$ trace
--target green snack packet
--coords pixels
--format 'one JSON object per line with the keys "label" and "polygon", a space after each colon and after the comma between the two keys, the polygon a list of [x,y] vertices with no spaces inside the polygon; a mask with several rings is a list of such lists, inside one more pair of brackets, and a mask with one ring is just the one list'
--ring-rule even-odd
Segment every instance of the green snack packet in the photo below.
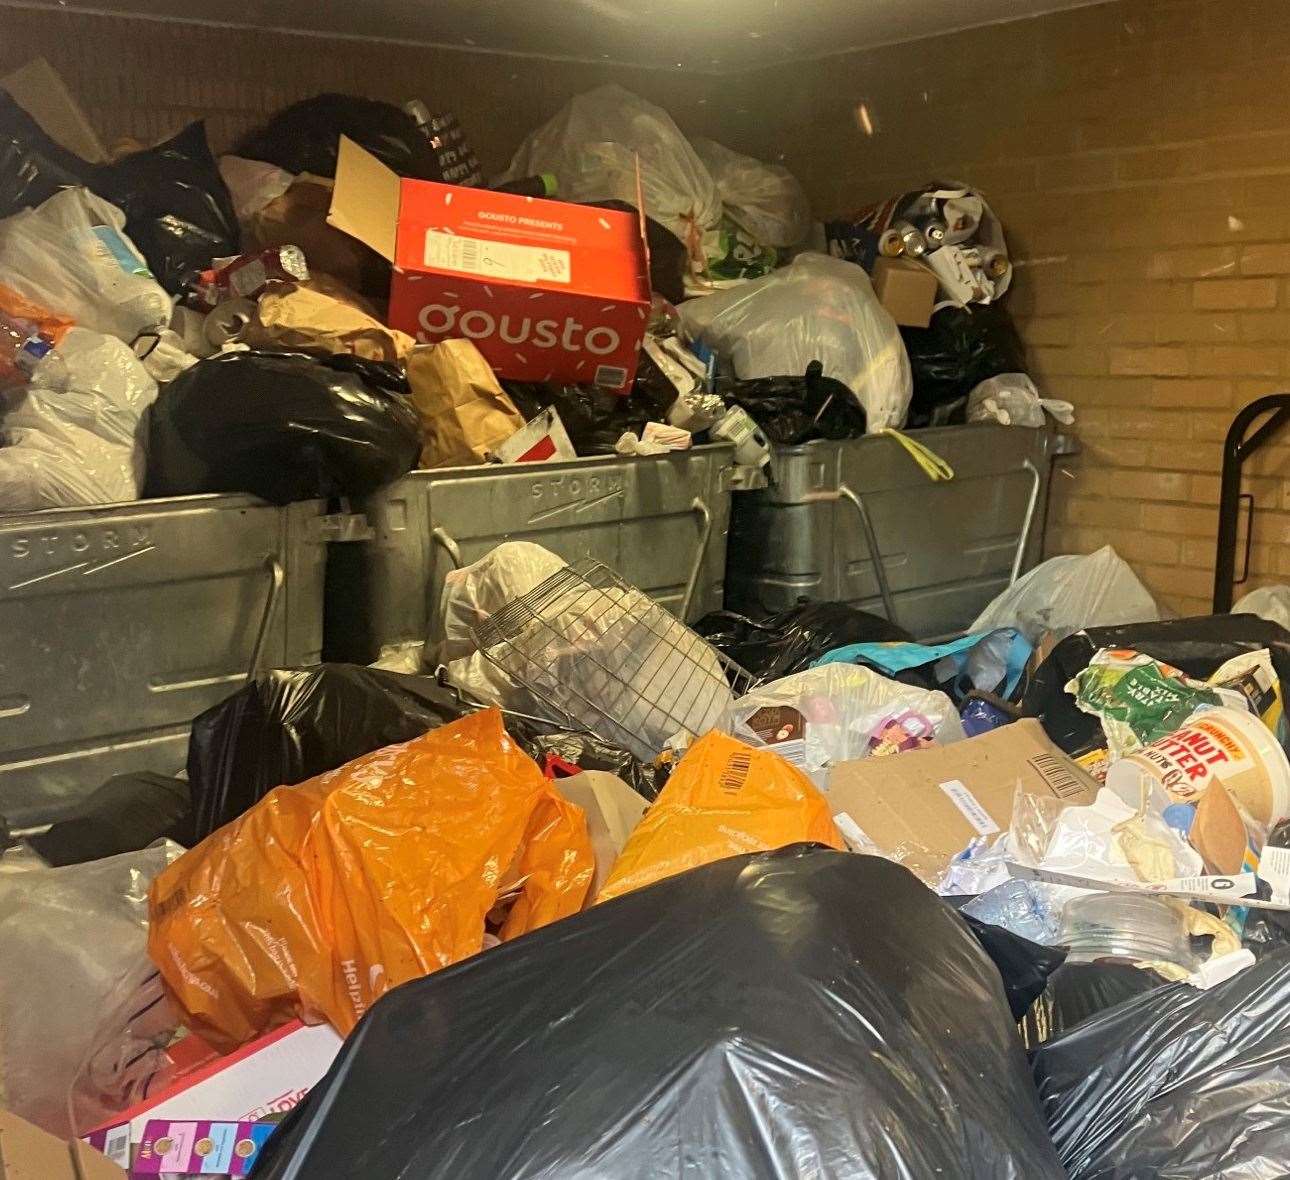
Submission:
{"label": "green snack packet", "polygon": [[1241,694],[1209,686],[1191,679],[1177,669],[1141,653],[1103,648],[1066,686],[1081,710],[1100,718],[1113,761],[1178,730],[1199,708],[1227,705],[1244,710],[1246,706]]}

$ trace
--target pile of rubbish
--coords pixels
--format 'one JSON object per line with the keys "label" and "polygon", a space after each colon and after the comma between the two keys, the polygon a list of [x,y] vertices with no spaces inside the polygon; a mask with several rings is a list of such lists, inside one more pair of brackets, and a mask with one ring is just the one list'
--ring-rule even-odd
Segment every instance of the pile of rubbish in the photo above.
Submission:
{"label": "pile of rubbish", "polygon": [[[680,1174],[677,1152],[704,1174],[995,1177],[1214,1176],[1290,1167],[1290,1104],[1279,1098],[1290,1034],[1290,726],[1284,713],[1290,631],[1251,612],[1167,621],[1113,550],[1043,563],[990,604],[967,635],[929,646],[844,603],[817,603],[759,621],[721,612],[689,629],[605,567],[512,542],[453,574],[426,645],[435,676],[340,664],[265,672],[193,721],[186,776],[118,775],[68,819],[0,854],[0,1142],[6,1151],[87,1151],[104,1176],[180,1173],[272,1176]],[[481,1134],[480,1093],[494,1114]]]}
{"label": "pile of rubbish", "polygon": [[[83,506],[203,492],[249,492],[271,501],[364,495],[413,469],[570,459],[590,455],[657,455],[720,439],[735,444],[739,465],[765,470],[772,448],[954,419],[1043,427],[1048,412],[1069,422],[1069,406],[1043,398],[1025,373],[1023,351],[999,302],[1011,275],[1002,228],[978,193],[963,187],[908,194],[848,223],[813,224],[803,189],[785,169],[682,134],[667,113],[614,84],[580,95],[525,139],[505,173],[488,186],[459,120],[414,98],[402,106],[324,93],[281,111],[217,159],[199,120],[154,147],[126,141],[107,153],[45,63],[26,67],[45,82],[21,88],[30,111],[0,90],[0,512]],[[79,129],[66,146],[44,128]]]}
{"label": "pile of rubbish", "polygon": [[[1012,582],[963,633],[928,643],[845,602],[804,602],[764,618],[718,610],[689,626],[607,565],[508,540],[437,579],[425,642],[370,667],[343,663],[263,670],[192,719],[183,774],[118,773],[53,826],[0,840],[0,1172],[54,1177],[745,1176],[1201,1179],[1290,1173],[1290,759],[1290,589],[1257,590],[1231,614],[1169,620],[1114,550],[1052,558]],[[937,183],[821,226],[787,171],[682,133],[666,113],[618,86],[582,94],[529,136],[490,186],[454,114],[328,93],[293,104],[217,159],[199,122],[155,146],[60,145],[45,128],[89,125],[0,95],[0,511],[17,512],[203,493],[250,493],[273,503],[362,498],[414,469],[553,462],[588,455],[654,456],[725,440],[742,468],[766,469],[774,448],[959,420],[1041,429],[1071,408],[1040,394],[1003,303],[1013,273],[999,219],[969,185]],[[904,439],[926,470],[938,457]]]}

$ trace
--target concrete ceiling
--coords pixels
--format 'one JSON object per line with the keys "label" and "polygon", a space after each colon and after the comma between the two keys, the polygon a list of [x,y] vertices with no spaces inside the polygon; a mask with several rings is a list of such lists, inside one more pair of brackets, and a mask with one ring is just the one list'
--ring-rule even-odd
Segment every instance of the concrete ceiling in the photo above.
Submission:
{"label": "concrete ceiling", "polygon": [[59,3],[59,7],[213,23],[366,37],[548,57],[720,72],[903,41],[1088,4],[1098,0],[349,0],[241,0],[236,4],[213,4],[208,0],[98,0],[94,4]]}

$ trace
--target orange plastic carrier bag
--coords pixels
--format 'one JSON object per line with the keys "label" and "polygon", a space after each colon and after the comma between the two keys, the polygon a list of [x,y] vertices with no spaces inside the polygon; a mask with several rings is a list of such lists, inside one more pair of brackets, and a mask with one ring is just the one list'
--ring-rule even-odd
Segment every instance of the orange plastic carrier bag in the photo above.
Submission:
{"label": "orange plastic carrier bag", "polygon": [[159,875],[150,891],[149,952],[195,1031],[226,1050],[298,1016],[315,1023],[325,1018],[345,1035],[376,999],[389,989],[481,951],[489,914],[503,894],[514,901],[505,917],[494,916],[503,941],[579,911],[589,889],[595,863],[582,810],[564,800],[506,733],[496,709],[471,715],[401,745],[386,747],[296,786],[276,788],[235,821],[221,828]]}
{"label": "orange plastic carrier bag", "polygon": [[753,748],[714,730],[698,740],[684,756],[661,793],[630,836],[595,901],[607,900],[676,874],[732,855],[774,849],[798,842],[819,842],[844,851],[845,845],[833,823],[828,802],[803,773],[770,750]]}

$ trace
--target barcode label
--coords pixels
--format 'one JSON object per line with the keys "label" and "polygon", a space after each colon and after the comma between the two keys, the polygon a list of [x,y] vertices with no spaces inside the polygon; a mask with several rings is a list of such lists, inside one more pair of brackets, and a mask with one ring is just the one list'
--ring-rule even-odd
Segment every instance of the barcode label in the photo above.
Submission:
{"label": "barcode label", "polygon": [[738,752],[731,755],[726,764],[719,779],[719,784],[723,790],[730,792],[737,792],[744,787],[751,767],[751,753]]}
{"label": "barcode label", "polygon": [[102,1149],[102,1154],[124,1169],[130,1169],[130,1124],[126,1123],[111,1128],[106,1131],[106,1136]]}
{"label": "barcode label", "polygon": [[965,785],[960,780],[950,780],[939,784],[940,788],[955,805],[972,827],[981,835],[990,835],[999,832],[1000,828],[988,812]]}
{"label": "barcode label", "polygon": [[618,389],[625,385],[627,380],[627,370],[621,367],[605,365],[600,365],[596,370],[594,380],[596,386]]}
{"label": "barcode label", "polygon": [[1027,761],[1054,794],[1061,799],[1067,799],[1079,797],[1085,792],[1085,783],[1073,773],[1068,763],[1064,760],[1050,754],[1037,754]]}
{"label": "barcode label", "polygon": [[493,278],[524,282],[542,281],[563,284],[571,283],[571,256],[568,251],[554,248],[492,241],[427,229],[425,237],[424,262],[426,267]]}

